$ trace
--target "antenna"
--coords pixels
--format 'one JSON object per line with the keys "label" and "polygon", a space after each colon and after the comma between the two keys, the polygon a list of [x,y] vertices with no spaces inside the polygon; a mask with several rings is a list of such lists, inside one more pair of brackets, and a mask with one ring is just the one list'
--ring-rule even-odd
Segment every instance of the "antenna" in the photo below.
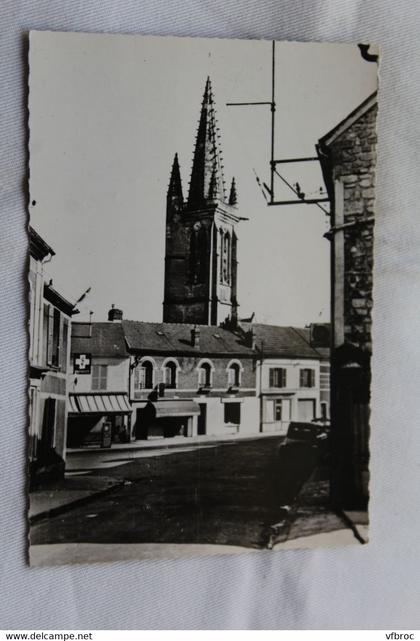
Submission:
{"label": "antenna", "polygon": [[[273,39],[272,44],[271,71],[271,101],[254,101],[226,103],[226,106],[270,106],[271,116],[270,151],[270,185],[268,186],[265,182],[261,182],[254,169],[258,185],[259,185],[268,206],[277,206],[301,204],[317,205],[327,216],[331,214],[323,207],[318,203],[329,202],[330,198],[324,197],[306,199],[305,194],[301,191],[298,182],[294,188],[278,171],[277,166],[281,164],[288,164],[306,162],[319,162],[318,156],[310,157],[275,159],[275,115],[276,111],[275,92],[275,72],[276,66],[275,43]],[[275,200],[275,176],[279,177],[294,194],[299,197],[295,200]],[[270,197],[267,199],[264,189]]]}

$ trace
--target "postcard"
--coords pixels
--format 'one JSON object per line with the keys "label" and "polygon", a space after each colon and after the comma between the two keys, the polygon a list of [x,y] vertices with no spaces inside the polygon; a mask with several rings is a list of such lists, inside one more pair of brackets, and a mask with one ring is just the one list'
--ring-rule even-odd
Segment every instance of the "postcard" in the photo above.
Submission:
{"label": "postcard", "polygon": [[370,363],[371,359],[373,235],[374,226],[378,50],[374,45],[282,42],[48,32],[30,33],[29,68],[29,251],[30,339],[29,416],[30,564],[36,566],[159,558],[365,544],[368,540]]}

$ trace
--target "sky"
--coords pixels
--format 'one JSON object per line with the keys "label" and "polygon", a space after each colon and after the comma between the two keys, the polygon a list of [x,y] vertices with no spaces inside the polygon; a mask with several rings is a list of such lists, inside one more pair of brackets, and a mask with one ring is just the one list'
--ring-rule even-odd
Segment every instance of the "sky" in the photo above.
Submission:
{"label": "sky", "polygon": [[[95,321],[106,320],[111,303],[123,310],[125,319],[161,322],[164,281],[166,194],[174,153],[178,153],[185,197],[187,192],[202,97],[207,76],[212,80],[227,186],[234,175],[237,183],[239,215],[249,219],[238,224],[238,285],[239,317],[248,317],[253,311],[258,322],[298,326],[329,320],[330,279],[329,270],[329,242],[322,236],[329,228],[329,218],[316,206],[304,205],[267,207],[254,173],[269,183],[270,111],[268,106],[228,107],[225,103],[271,100],[271,41],[204,39],[47,32],[31,32],[30,45],[29,108],[30,191],[30,223],[57,252],[45,271],[58,291],[74,303],[89,286],[91,291],[79,307],[78,320],[88,320],[90,310]],[[377,66],[362,59],[357,45],[278,42],[276,46],[276,113],[275,158],[315,156],[315,143],[376,89]],[[323,182],[318,163],[281,166],[283,176],[314,198]],[[275,200],[295,198],[278,178],[275,188]]]}

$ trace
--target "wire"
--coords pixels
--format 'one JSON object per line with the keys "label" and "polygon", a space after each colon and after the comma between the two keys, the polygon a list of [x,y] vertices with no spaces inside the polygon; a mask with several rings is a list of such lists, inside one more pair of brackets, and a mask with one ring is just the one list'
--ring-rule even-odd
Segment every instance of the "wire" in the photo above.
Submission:
{"label": "wire", "polygon": [[[300,197],[298,191],[280,174],[276,168],[274,168],[274,172],[291,190],[296,196]],[[327,215],[329,216],[331,214],[327,210],[318,203],[313,203]],[[303,204],[306,201],[302,200]]]}
{"label": "wire", "polygon": [[257,184],[259,186],[264,198],[267,203],[268,201],[268,199],[261,183],[260,179],[257,174],[255,168],[253,168],[253,171],[255,175]]}

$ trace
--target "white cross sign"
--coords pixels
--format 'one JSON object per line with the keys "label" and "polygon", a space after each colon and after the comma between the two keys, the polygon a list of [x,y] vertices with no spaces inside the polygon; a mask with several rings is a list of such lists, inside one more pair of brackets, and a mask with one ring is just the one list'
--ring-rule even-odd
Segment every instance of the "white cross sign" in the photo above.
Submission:
{"label": "white cross sign", "polygon": [[74,362],[74,369],[79,373],[89,373],[90,369],[91,359],[90,354],[77,354],[79,355],[75,355]]}

